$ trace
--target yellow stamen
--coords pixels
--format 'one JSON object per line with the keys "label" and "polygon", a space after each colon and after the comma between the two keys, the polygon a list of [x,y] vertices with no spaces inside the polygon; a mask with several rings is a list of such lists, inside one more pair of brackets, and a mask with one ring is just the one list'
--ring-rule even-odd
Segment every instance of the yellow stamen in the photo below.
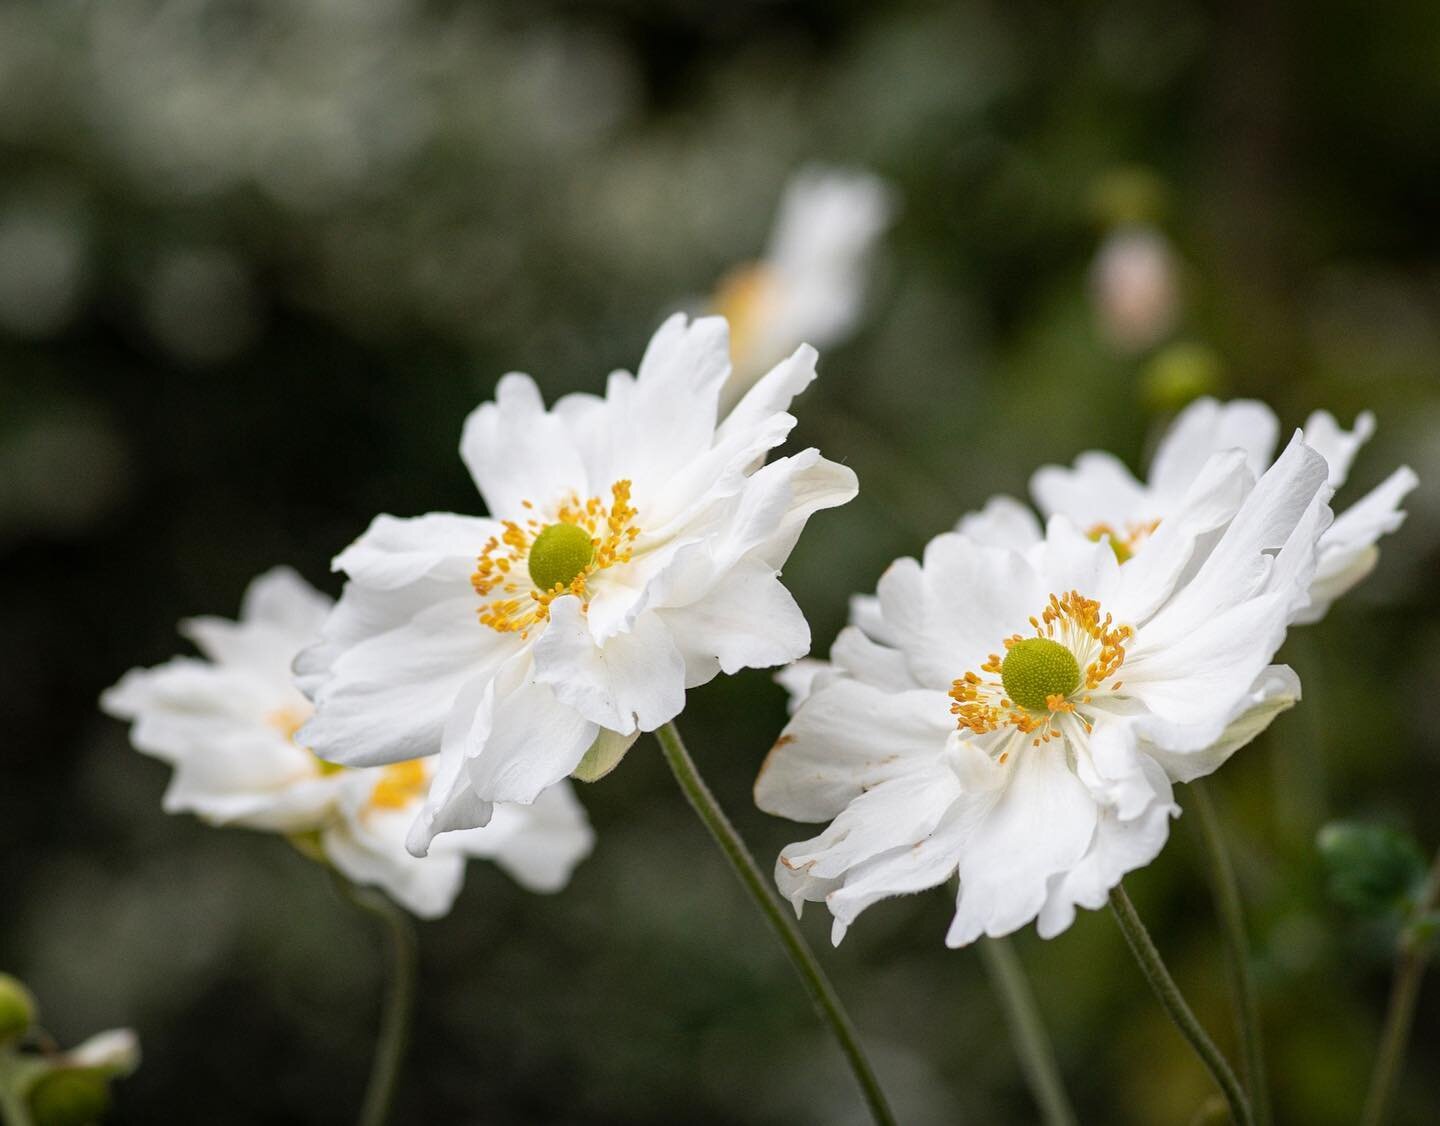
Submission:
{"label": "yellow stamen", "polygon": [[[630,503],[631,481],[621,479],[612,486],[609,506],[596,496],[583,500],[574,495],[559,506],[554,520],[527,519],[524,524],[504,520],[502,535],[490,539],[483,547],[470,583],[484,602],[477,612],[481,623],[500,632],[518,632],[525,638],[532,627],[548,619],[551,602],[570,593],[582,599],[582,611],[588,608],[587,581],[598,572],[631,559],[634,542],[641,532],[634,521],[637,511]],[[550,589],[539,589],[531,579],[527,558],[538,537],[556,524],[574,525],[591,536],[592,556],[568,583],[557,581]],[[534,512],[535,505],[526,500],[523,507]]]}
{"label": "yellow stamen", "polygon": [[1087,537],[1096,543],[1104,539],[1108,541],[1119,563],[1123,564],[1132,558],[1142,542],[1152,534],[1161,522],[1157,519],[1146,522],[1131,522],[1126,525],[1126,530],[1123,535],[1111,525],[1104,522],[1098,523],[1089,528],[1086,533]]}
{"label": "yellow stamen", "polygon": [[369,803],[371,807],[392,810],[401,810],[424,798],[428,787],[426,772],[422,760],[409,760],[385,767],[371,794]]}
{"label": "yellow stamen", "polygon": [[[1084,673],[1069,693],[1047,693],[1043,709],[1018,706],[1007,694],[1003,678],[1004,657],[993,652],[980,667],[980,674],[969,670],[954,681],[949,693],[958,728],[981,735],[1009,726],[1025,734],[1036,734],[1031,744],[1038,746],[1062,735],[1056,726],[1061,715],[1071,715],[1089,732],[1092,723],[1077,711],[1077,705],[1089,705],[1093,693],[1122,666],[1126,647],[1134,632],[1128,625],[1116,625],[1108,612],[1101,618],[1099,602],[1072,591],[1061,597],[1052,593],[1041,615],[1029,619],[1036,637],[1027,639],[1016,633],[1002,642],[1007,653],[1017,646],[1033,646],[1036,639],[1054,642],[1068,650]],[[1111,690],[1120,688],[1118,680]]]}

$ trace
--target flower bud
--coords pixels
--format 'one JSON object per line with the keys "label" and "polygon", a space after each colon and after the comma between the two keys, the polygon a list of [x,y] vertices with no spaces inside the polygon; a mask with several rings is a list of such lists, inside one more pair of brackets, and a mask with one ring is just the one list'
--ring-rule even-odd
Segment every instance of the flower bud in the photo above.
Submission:
{"label": "flower bud", "polygon": [[59,1067],[42,1075],[29,1090],[28,1101],[34,1126],[89,1126],[100,1121],[110,1106],[109,1080],[105,1072],[90,1068]]}
{"label": "flower bud", "polygon": [[20,1038],[36,1019],[36,1004],[34,998],[21,982],[7,974],[0,973],[0,1047]]}
{"label": "flower bud", "polygon": [[1327,824],[1318,834],[1317,844],[1329,876],[1329,891],[1336,900],[1359,912],[1377,915],[1408,907],[1426,878],[1426,863],[1419,847],[1409,835],[1384,826],[1352,821]]}
{"label": "flower bud", "polygon": [[1164,414],[1177,412],[1201,396],[1217,394],[1223,390],[1223,366],[1217,354],[1205,345],[1194,343],[1175,343],[1158,352],[1147,364],[1142,375],[1142,395],[1147,406],[1152,412]]}

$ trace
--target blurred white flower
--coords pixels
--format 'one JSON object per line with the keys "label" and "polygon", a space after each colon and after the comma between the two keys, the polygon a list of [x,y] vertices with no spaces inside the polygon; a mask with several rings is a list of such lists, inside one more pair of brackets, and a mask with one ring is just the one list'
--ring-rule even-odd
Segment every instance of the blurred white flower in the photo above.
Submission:
{"label": "blurred white flower", "polygon": [[403,846],[407,828],[425,799],[433,771],[430,762],[408,761],[374,769],[349,770],[323,762],[294,737],[313,709],[292,682],[291,665],[299,650],[315,641],[332,603],[291,571],[281,567],[258,577],[246,592],[239,621],[199,617],[181,627],[205,658],[178,658],[151,670],[133,670],[101,697],[106,712],[134,722],[131,737],[136,748],[172,764],[175,770],[163,804],[167,812],[190,812],[215,825],[238,825],[286,834],[320,854],[353,882],[380,887],[417,916],[433,917],[446,914],[461,887],[466,856],[489,857],[525,887],[539,892],[563,888],[575,864],[590,852],[593,836],[583,811],[568,786],[555,787],[532,807],[503,806],[486,828],[452,836],[426,860],[411,856]]}
{"label": "blurred white flower", "polygon": [[1090,278],[1092,297],[1103,334],[1113,347],[1124,353],[1140,352],[1160,342],[1174,328],[1179,308],[1178,264],[1168,239],[1160,231],[1145,225],[1125,225],[1111,232],[1104,240],[1093,263]]}
{"label": "blurred white flower", "polygon": [[[1072,468],[1044,467],[1033,476],[1030,490],[1043,515],[1064,514],[1093,537],[1109,539],[1122,560],[1141,551],[1181,502],[1213,454],[1230,449],[1241,452],[1253,476],[1263,473],[1272,459],[1279,424],[1265,404],[1243,400],[1221,403],[1209,398],[1195,401],[1176,418],[1157,449],[1146,483],[1138,481],[1115,456],[1095,450],[1081,455]],[[1379,559],[1378,538],[1399,528],[1406,516],[1399,505],[1418,481],[1412,470],[1403,466],[1339,515],[1320,541],[1320,555],[1308,602],[1296,621],[1306,623],[1321,619],[1333,601],[1367,576]],[[1343,430],[1331,414],[1319,410],[1311,414],[1303,430],[1305,441],[1327,459],[1329,487],[1336,490],[1344,484],[1355,456],[1374,431],[1374,417],[1362,412],[1351,431]],[[997,512],[1003,511],[1006,542],[1019,544],[1040,539],[1039,525],[1021,505],[1001,499]],[[973,523],[960,529],[988,541],[998,532],[999,523]]]}
{"label": "blurred white flower", "polygon": [[823,899],[834,917],[835,942],[863,909],[881,898],[924,890],[959,874],[959,898],[946,943],[961,946],[984,934],[1004,935],[1035,919],[1044,938],[1068,928],[1078,906],[1098,908],[1122,876],[1158,855],[1175,813],[1171,785],[1209,774],[1299,697],[1299,683],[1288,668],[1269,664],[1295,614],[1305,605],[1329,517],[1326,462],[1298,436],[1258,484],[1239,451],[1209,458],[1140,555],[1123,567],[1107,542],[1097,542],[1063,515],[1053,518],[1043,540],[1000,546],[950,532],[929,543],[922,563],[903,558],[886,570],[875,599],[860,599],[826,663],[791,678],[803,699],[756,780],[759,807],[799,821],[834,820],[818,837],[783,849],[776,880],[795,905]]}
{"label": "blurred white flower", "polygon": [[574,771],[591,780],[612,766],[641,732],[655,730],[681,712],[687,691],[720,673],[785,663],[807,652],[811,633],[778,574],[811,513],[852,499],[855,475],[810,450],[763,465],[766,453],[783,442],[796,420],[786,412],[792,398],[813,379],[816,353],[804,346],[757,383],[727,416],[717,413],[719,393],[730,371],[725,321],[668,319],[653,337],[636,374],[612,373],[606,396],[569,394],[547,411],[531,378],[511,373],[465,423],[460,452],[492,514],[487,518],[435,513],[409,520],[383,516],[334,562],[350,579],[318,646],[302,654],[295,668],[318,709],[300,739],[326,759],[366,766],[441,754],[436,783],[408,843],[422,854],[437,833],[487,822],[493,801],[531,802]]}
{"label": "blurred white flower", "polygon": [[897,204],[892,187],[869,173],[813,168],[797,173],[785,190],[765,254],[760,260],[737,267],[721,281],[712,297],[712,310],[730,321],[733,372],[722,396],[722,406],[734,401],[766,371],[803,342],[822,349],[843,340],[855,327],[866,291],[871,257],[877,240],[892,221]]}

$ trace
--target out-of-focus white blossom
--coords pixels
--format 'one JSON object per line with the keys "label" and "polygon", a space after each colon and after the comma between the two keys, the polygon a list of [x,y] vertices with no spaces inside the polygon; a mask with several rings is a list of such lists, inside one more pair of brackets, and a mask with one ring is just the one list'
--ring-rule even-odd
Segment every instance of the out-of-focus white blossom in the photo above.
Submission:
{"label": "out-of-focus white blossom", "polygon": [[592,845],[592,831],[568,783],[552,788],[534,806],[502,806],[487,827],[453,835],[427,859],[414,858],[404,847],[406,832],[428,794],[434,761],[415,760],[353,771],[320,760],[294,737],[313,709],[292,682],[291,665],[299,651],[316,640],[332,604],[289,569],[276,569],[257,578],[246,593],[239,621],[195,618],[182,626],[205,659],[179,657],[155,669],[131,671],[101,698],[106,712],[134,722],[131,737],[136,748],[172,764],[175,771],[164,799],[167,812],[192,812],[214,825],[238,825],[286,834],[319,854],[355,883],[378,886],[418,916],[431,917],[446,914],[461,886],[467,856],[491,858],[524,886],[535,891],[558,891]]}
{"label": "out-of-focus white blossom", "polygon": [[1176,324],[1179,307],[1178,261],[1169,241],[1161,231],[1146,225],[1124,225],[1106,236],[1092,265],[1090,279],[1092,298],[1103,335],[1116,350],[1126,354],[1144,351],[1162,341]]}

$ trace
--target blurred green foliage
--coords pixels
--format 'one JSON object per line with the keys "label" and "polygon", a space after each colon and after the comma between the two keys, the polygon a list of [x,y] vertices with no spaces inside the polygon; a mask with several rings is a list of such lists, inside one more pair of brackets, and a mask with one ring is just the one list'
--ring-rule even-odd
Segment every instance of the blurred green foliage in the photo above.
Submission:
{"label": "blurred green foliage", "polygon": [[[115,1122],[349,1122],[359,1101],[377,1009],[379,939],[284,842],[161,814],[165,768],[134,753],[94,700],[123,670],[179,652],[177,618],[233,611],[250,576],[281,561],[324,583],[329,559],[379,511],[476,510],[456,449],[462,418],[508,369],[530,370],[552,397],[634,364],[658,320],[760,249],[782,183],[805,160],[871,166],[895,183],[905,199],[859,336],[825,355],[795,436],[856,468],[862,497],[815,520],[786,571],[823,650],[845,618],[847,597],[996,491],[1020,493],[1035,466],[1102,446],[1141,466],[1178,380],[1152,374],[1173,345],[1203,347],[1223,393],[1264,397],[1294,426],[1314,407],[1380,418],[1347,497],[1408,461],[1423,480],[1372,578],[1282,654],[1301,674],[1307,698],[1216,778],[1249,911],[1281,1120],[1323,1126],[1356,1117],[1386,990],[1390,941],[1327,905],[1315,833],[1334,817],[1388,818],[1433,850],[1440,767],[1440,502],[1440,228],[1433,209],[1440,183],[1440,8],[1431,3],[967,3],[372,0],[75,0],[0,6],[0,703],[6,770],[0,792],[0,958],[45,997],[47,1027],[65,1042],[109,1024],[139,1028],[147,1062],[115,1092]],[[421,1017],[400,1110],[402,1122],[848,1123],[863,1112],[791,973],[646,741],[583,795],[600,838],[564,895],[538,899],[479,863],[453,916],[424,928]],[[873,907],[838,950],[823,952],[907,1123],[1030,1121],[1034,1112],[976,957],[943,949],[948,897],[938,892]],[[1212,1092],[1143,986],[1110,919],[1091,912],[1055,942],[1019,938],[1084,1122],[1184,1123]],[[804,832],[755,812],[748,786],[783,717],[783,694],[760,672],[696,691],[681,722],[700,766],[764,862]],[[1182,818],[1164,855],[1128,883],[1202,1021],[1229,1047],[1230,1020],[1217,936],[1192,833]],[[1110,335],[1092,270],[1116,223],[1157,231],[1175,262],[1176,309],[1156,340]],[[1433,1121],[1440,1019],[1433,982],[1423,1000],[1398,1120]],[[812,910],[806,932],[823,948],[829,925]]]}

